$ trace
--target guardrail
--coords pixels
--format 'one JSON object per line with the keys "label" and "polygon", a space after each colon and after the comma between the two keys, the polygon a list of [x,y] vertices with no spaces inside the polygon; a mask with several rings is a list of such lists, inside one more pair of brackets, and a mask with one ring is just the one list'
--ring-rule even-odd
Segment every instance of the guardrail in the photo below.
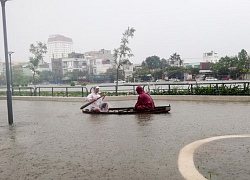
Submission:
{"label": "guardrail", "polygon": [[[135,90],[138,85],[142,86],[146,92],[149,92],[150,94],[161,95],[250,95],[250,81],[201,81],[199,82],[159,82],[139,83],[130,83],[118,85],[118,94],[123,95],[136,94]],[[47,96],[78,97],[86,97],[92,90],[92,86],[49,86],[39,86],[35,87],[13,87],[13,96]],[[101,91],[106,93],[109,96],[115,96],[115,84],[101,84],[97,86],[99,86]],[[0,95],[6,95],[6,88],[0,87]]]}

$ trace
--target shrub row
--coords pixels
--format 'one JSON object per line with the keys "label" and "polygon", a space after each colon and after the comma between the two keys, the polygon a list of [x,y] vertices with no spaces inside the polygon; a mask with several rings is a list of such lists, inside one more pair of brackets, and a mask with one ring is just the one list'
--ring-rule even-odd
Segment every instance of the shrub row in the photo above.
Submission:
{"label": "shrub row", "polygon": [[[232,85],[228,86],[222,85],[221,86],[215,85],[206,87],[198,86],[192,88],[184,89],[179,89],[177,88],[168,90],[164,89],[154,89],[150,91],[151,96],[152,95],[250,95],[250,91],[249,84],[247,85],[249,86],[243,87],[239,85]],[[14,91],[14,96],[49,96],[70,97],[84,97],[88,96],[86,92],[71,92],[73,91],[67,92],[63,91],[59,92],[53,92],[53,94],[49,91],[41,91],[40,93],[36,92],[32,92],[28,90],[24,90],[22,91]],[[124,96],[133,94],[134,93],[128,92],[118,92],[119,97],[120,96]],[[116,96],[115,92],[103,92],[108,96]],[[6,96],[6,91],[0,91],[0,95],[2,96]]]}

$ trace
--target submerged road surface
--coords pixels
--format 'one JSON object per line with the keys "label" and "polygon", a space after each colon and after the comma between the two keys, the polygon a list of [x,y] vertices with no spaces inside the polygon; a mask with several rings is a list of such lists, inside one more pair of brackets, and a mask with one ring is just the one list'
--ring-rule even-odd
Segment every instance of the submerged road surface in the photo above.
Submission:
{"label": "submerged road surface", "polygon": [[[78,102],[21,101],[13,101],[14,119],[14,125],[8,126],[6,100],[0,100],[0,179],[37,179],[41,180],[48,179],[60,180],[73,179],[117,179],[121,180],[132,179],[150,179],[155,180],[160,179],[179,180],[184,179],[179,169],[178,160],[181,149],[187,145],[199,140],[218,136],[250,134],[250,103],[223,103],[172,101],[174,102],[155,101],[156,105],[171,104],[172,108],[170,114],[146,115],[90,115],[81,113],[80,108],[82,104]],[[190,155],[194,157],[194,165],[202,177],[209,179],[250,179],[250,142],[249,138],[229,138],[211,142],[200,146]],[[109,106],[116,107],[125,107],[133,105],[136,101],[112,101]],[[189,166],[184,171],[189,172]]]}

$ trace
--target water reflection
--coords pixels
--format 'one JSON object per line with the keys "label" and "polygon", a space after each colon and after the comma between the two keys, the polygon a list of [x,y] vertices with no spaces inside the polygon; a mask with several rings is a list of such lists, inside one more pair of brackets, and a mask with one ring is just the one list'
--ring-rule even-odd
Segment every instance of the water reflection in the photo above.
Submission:
{"label": "water reflection", "polygon": [[86,114],[84,118],[85,119],[89,121],[94,124],[98,124],[102,123],[106,118],[107,120],[107,115],[94,114],[88,115],[90,114]]}
{"label": "water reflection", "polygon": [[9,126],[9,131],[7,132],[8,138],[14,141],[16,140],[16,127],[14,124]]}
{"label": "water reflection", "polygon": [[136,117],[137,123],[141,126],[145,126],[150,124],[150,121],[154,120],[153,119],[152,114],[138,114],[134,117]]}

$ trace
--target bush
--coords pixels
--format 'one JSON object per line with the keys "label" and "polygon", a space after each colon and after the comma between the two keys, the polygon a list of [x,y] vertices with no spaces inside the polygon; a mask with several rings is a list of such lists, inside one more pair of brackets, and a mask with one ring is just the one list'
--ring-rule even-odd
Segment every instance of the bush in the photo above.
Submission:
{"label": "bush", "polygon": [[70,86],[75,86],[75,82],[71,81],[70,84]]}

